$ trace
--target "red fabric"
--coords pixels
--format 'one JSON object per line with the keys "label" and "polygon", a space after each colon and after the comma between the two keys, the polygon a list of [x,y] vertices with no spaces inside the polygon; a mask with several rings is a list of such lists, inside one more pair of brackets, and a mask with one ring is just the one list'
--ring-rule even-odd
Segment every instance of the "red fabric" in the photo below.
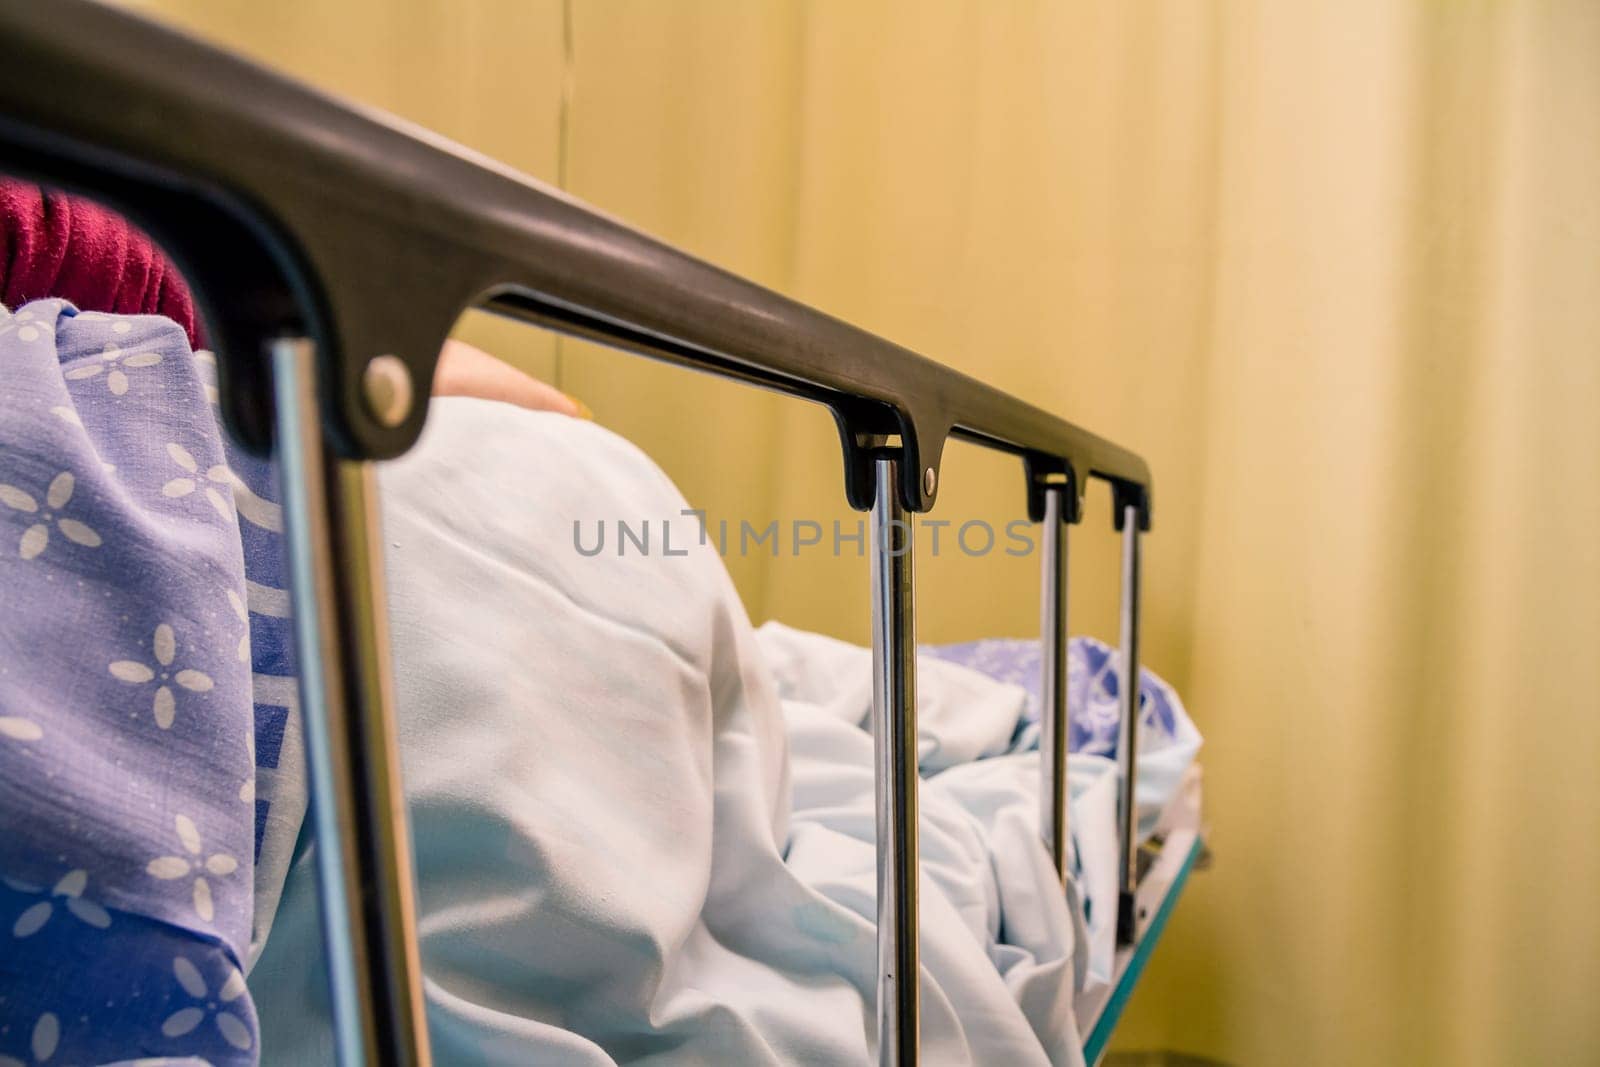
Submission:
{"label": "red fabric", "polygon": [[180,274],[149,237],[122,216],[92,201],[11,179],[0,179],[0,304],[12,309],[32,299],[64,298],[82,310],[122,314],[157,314],[172,319],[184,328],[192,347],[203,348],[203,331],[190,290]]}

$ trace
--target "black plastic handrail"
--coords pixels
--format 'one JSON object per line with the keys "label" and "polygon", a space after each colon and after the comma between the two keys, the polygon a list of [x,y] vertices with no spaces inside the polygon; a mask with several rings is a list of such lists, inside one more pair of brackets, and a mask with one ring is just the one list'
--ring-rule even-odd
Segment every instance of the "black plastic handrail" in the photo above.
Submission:
{"label": "black plastic handrail", "polygon": [[[854,507],[868,508],[873,496],[873,454],[895,447],[911,476],[901,480],[905,506],[919,512],[933,506],[944,442],[951,435],[1020,455],[1026,462],[1030,516],[1043,518],[1042,485],[1066,478],[1077,502],[1090,476],[1112,483],[1117,525],[1130,504],[1149,528],[1152,482],[1146,462],[1132,452],[966,375],[694,258],[483,157],[389,117],[343,103],[176,31],[88,0],[0,0],[0,169],[83,190],[128,212],[157,237],[193,281],[220,356],[224,415],[245,445],[264,450],[270,442],[270,371],[263,344],[284,333],[310,336],[317,345],[326,426],[333,445],[348,459],[386,459],[407,450],[421,432],[439,346],[465,307],[482,306],[563,331],[820,402],[834,413],[845,446],[847,496]],[[398,425],[385,425],[364,400],[360,381],[371,359],[396,355],[409,371],[418,399]]]}

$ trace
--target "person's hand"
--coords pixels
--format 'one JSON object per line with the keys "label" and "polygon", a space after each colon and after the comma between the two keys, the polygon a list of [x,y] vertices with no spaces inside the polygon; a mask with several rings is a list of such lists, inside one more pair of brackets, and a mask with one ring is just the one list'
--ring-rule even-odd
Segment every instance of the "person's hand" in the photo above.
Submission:
{"label": "person's hand", "polygon": [[592,414],[581,402],[468,344],[452,339],[444,342],[434,377],[433,394],[439,396],[457,396],[504,401],[530,410],[549,411],[580,418],[592,418]]}

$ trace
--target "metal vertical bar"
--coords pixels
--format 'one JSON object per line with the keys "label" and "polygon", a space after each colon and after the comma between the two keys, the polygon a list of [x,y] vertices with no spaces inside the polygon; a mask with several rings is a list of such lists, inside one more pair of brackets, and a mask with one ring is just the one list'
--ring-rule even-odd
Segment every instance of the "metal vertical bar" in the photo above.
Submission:
{"label": "metal vertical bar", "polygon": [[1069,733],[1067,698],[1068,664],[1067,596],[1068,580],[1068,552],[1066,523],[1067,485],[1046,487],[1044,497],[1045,504],[1041,596],[1042,695],[1040,755],[1040,830],[1063,886],[1067,880],[1069,846],[1067,770]]}
{"label": "metal vertical bar", "polygon": [[1122,674],[1119,687],[1121,704],[1118,752],[1121,791],[1119,816],[1120,820],[1118,939],[1130,944],[1136,937],[1135,894],[1138,880],[1137,859],[1137,759],[1139,696],[1139,635],[1140,545],[1139,516],[1137,506],[1124,506],[1122,518],[1123,538],[1121,604],[1121,646]]}
{"label": "metal vertical bar", "polygon": [[877,1033],[880,1065],[917,1064],[919,1053],[920,991],[918,888],[918,772],[916,722],[913,528],[899,491],[899,462],[893,458],[876,460],[876,490],[871,517],[872,539],[873,683],[872,724],[874,740],[877,848],[878,994]]}
{"label": "metal vertical bar", "polygon": [[346,1065],[377,1063],[421,1067],[430,1064],[415,926],[412,866],[394,720],[375,488],[371,465],[337,459],[322,440],[313,344],[301,337],[272,342],[276,434],[284,510],[322,913],[339,1062]]}

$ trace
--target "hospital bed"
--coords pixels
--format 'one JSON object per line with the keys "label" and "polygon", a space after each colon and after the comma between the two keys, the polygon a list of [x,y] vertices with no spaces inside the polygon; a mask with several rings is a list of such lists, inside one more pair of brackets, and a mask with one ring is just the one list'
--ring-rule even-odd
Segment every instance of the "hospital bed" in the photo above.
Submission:
{"label": "hospital bed", "polygon": [[[893,543],[894,521],[932,509],[940,495],[943,448],[952,437],[1020,457],[1019,507],[1042,526],[1043,731],[1039,815],[1045,843],[1064,882],[1068,843],[1066,765],[1067,529],[1080,521],[1088,481],[1107,482],[1122,543],[1121,647],[1124,678],[1137,676],[1141,539],[1152,523],[1152,475],[1139,455],[972,378],[684,254],[496,163],[392,118],[357,109],[138,17],[79,0],[46,5],[0,2],[0,170],[83,191],[124,210],[160,239],[194,282],[218,351],[221,401],[230,430],[250,449],[275,453],[282,479],[329,976],[342,1063],[429,1063],[406,821],[386,650],[381,547],[375,537],[373,464],[405,453],[422,433],[439,346],[464,308],[480,307],[561,332],[823,404],[838,424],[847,500],[870,515],[878,882],[878,1053],[883,1064],[918,1061],[918,863],[914,554]],[[1139,846],[1134,822],[1137,686],[1121,686],[1118,955],[1114,981],[1083,993],[1076,1008],[1089,1062],[1097,1061],[1202,849],[1194,784],[1166,815],[1154,843]]]}

